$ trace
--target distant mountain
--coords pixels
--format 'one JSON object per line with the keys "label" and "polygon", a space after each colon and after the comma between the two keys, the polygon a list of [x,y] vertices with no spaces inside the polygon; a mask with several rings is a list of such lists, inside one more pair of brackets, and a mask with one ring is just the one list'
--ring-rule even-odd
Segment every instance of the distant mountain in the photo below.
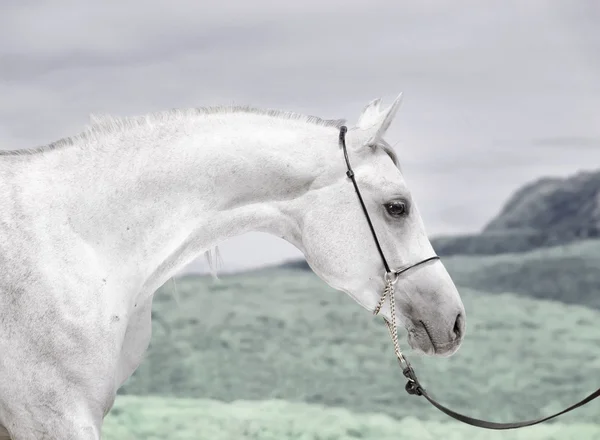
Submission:
{"label": "distant mountain", "polygon": [[504,206],[496,217],[490,221],[480,234],[466,235],[451,237],[439,237],[432,240],[434,246],[440,255],[467,254],[493,254],[511,252],[521,252],[537,248],[563,244],[583,239],[600,237],[600,171],[582,172],[567,178],[544,178],[526,185],[515,193]]}
{"label": "distant mountain", "polygon": [[504,206],[498,216],[494,219],[484,228],[484,232],[494,231],[528,229],[539,231],[560,231],[565,233],[569,231],[578,236],[592,235],[597,236],[600,229],[600,171],[594,172],[582,172],[568,178],[544,178],[525,186],[514,194]]}

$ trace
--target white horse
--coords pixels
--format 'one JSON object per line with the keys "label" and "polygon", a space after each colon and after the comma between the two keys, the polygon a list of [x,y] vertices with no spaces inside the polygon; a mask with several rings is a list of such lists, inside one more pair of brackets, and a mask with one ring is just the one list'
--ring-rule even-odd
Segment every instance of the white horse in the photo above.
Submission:
{"label": "white horse", "polygon": [[[100,439],[103,418],[111,409],[118,389],[138,367],[151,338],[151,308],[154,292],[183,267],[224,240],[249,231],[264,231],[285,239],[302,251],[314,272],[333,288],[344,291],[367,310],[374,310],[384,287],[384,268],[353,187],[346,174],[345,160],[337,140],[342,121],[332,121],[291,113],[232,107],[172,111],[134,118],[96,120],[83,133],[34,150],[2,152],[0,158],[0,432],[14,440],[60,439],[67,440]],[[393,149],[382,139],[397,111],[401,97],[383,111],[378,99],[368,104],[346,135],[348,151],[361,191],[390,266],[398,268],[434,254],[417,208],[398,166]],[[449,356],[457,350],[464,334],[465,311],[457,290],[441,261],[431,261],[407,272],[397,283],[396,316],[408,331],[410,346],[427,354]],[[387,304],[380,313],[389,319],[390,308]]]}

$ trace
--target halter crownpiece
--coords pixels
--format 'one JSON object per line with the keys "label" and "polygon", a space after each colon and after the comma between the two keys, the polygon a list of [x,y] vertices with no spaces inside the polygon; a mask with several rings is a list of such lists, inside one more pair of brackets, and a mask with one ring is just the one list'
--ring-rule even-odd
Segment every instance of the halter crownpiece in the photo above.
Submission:
{"label": "halter crownpiece", "polygon": [[439,256],[435,255],[397,271],[392,271],[385,257],[367,209],[361,194],[349,161],[345,140],[345,136],[348,130],[346,126],[341,126],[339,134],[339,144],[343,150],[347,168],[346,174],[353,184],[373,237],[378,251],[382,259],[386,271],[384,275],[385,286],[384,291],[373,313],[377,316],[387,297],[389,298],[390,306],[390,321],[384,318],[392,340],[396,356],[404,375],[407,379],[405,389],[409,395],[423,396],[436,408],[451,417],[463,423],[482,428],[496,430],[506,430],[535,425],[562,415],[584,405],[600,396],[600,388],[581,401],[560,412],[550,416],[528,421],[512,423],[499,423],[486,421],[469,417],[453,411],[440,404],[427,393],[420,383],[413,368],[401,351],[399,346],[396,319],[395,306],[394,287],[400,275],[411,269],[430,261],[441,260]]}

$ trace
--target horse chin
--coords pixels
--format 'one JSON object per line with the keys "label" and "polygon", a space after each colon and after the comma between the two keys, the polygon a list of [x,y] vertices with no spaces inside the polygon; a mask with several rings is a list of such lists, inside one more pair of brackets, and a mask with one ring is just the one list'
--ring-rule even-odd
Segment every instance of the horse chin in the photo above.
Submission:
{"label": "horse chin", "polygon": [[436,356],[436,351],[435,346],[428,336],[417,333],[414,329],[407,329],[408,331],[407,341],[409,345],[412,349],[418,353],[421,353],[428,356]]}
{"label": "horse chin", "polygon": [[408,333],[407,340],[410,347],[418,353],[421,353],[427,356],[444,357],[450,357],[460,348],[460,342],[454,342],[444,345],[434,345],[434,344],[426,333],[424,334],[413,329],[408,329]]}

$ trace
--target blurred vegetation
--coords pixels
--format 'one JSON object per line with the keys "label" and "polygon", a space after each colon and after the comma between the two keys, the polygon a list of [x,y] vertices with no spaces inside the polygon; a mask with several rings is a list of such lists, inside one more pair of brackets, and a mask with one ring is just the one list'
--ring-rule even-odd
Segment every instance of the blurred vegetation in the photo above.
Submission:
{"label": "blurred vegetation", "polygon": [[[190,276],[179,279],[176,287],[179,306],[172,295],[175,287],[169,282],[155,296],[152,342],[145,361],[121,390],[120,394],[212,399],[223,402],[284,400],[291,403],[255,403],[280,408],[277,417],[262,419],[259,410],[203,402],[197,405],[221,408],[223,424],[235,426],[239,411],[259,426],[263,434],[240,434],[239,438],[293,438],[352,439],[352,435],[345,433],[345,420],[360,424],[358,438],[383,438],[394,433],[410,439],[402,426],[423,426],[432,435],[413,438],[438,438],[436,433],[449,429],[443,438],[468,435],[490,438],[452,423],[423,399],[405,394],[403,378],[394,357],[391,342],[381,319],[372,316],[344,294],[331,289],[311,272],[273,268],[249,273],[225,276],[220,282],[207,277]],[[559,283],[577,286],[580,281],[580,257],[599,260],[600,243],[593,241],[552,250],[541,250],[526,256],[454,257],[446,261],[458,283],[467,312],[467,337],[460,351],[452,358],[426,358],[406,351],[426,388],[442,403],[474,417],[503,422],[533,418],[562,409],[600,387],[600,310],[506,293],[491,294],[461,286],[483,273],[497,274],[497,285],[485,284],[488,291],[504,292],[507,274],[513,285],[534,291],[558,282],[515,270],[521,266],[561,268]],[[342,408],[355,413],[375,413],[392,418],[381,431],[369,431],[370,422],[353,415],[332,424],[330,437],[326,428],[307,429],[305,438],[285,431],[288,418],[299,420],[319,405]],[[150,407],[144,410],[146,400],[122,400],[128,409],[115,409],[130,417],[151,417],[152,411],[165,416],[165,426],[181,426],[176,438],[185,438],[187,430],[202,429],[193,402],[181,402],[189,408],[177,417],[158,400],[148,400]],[[594,403],[559,418],[561,438],[593,438],[597,428],[581,425],[600,421],[598,403]],[[553,438],[542,429],[538,437],[505,433],[502,438]],[[600,285],[592,283],[588,296],[600,296]],[[210,409],[207,425],[218,431]]]}
{"label": "blurred vegetation", "polygon": [[456,256],[444,258],[444,263],[457,285],[466,286],[492,293],[510,292],[541,299],[550,299],[570,304],[578,304],[600,309],[600,240],[587,240],[550,248],[545,248],[521,254],[505,254],[494,256]]}
{"label": "blurred vegetation", "polygon": [[431,239],[432,244],[440,256],[463,255],[495,255],[505,253],[527,252],[532,250],[566,244],[587,239],[600,237],[600,227],[591,224],[589,228],[577,229],[537,231],[525,229],[521,230],[511,230],[485,231],[481,233],[443,237],[435,237]]}
{"label": "blurred vegetation", "polygon": [[410,416],[399,421],[384,415],[354,413],[346,409],[325,407],[321,405],[272,401],[253,402],[239,401],[230,404],[206,400],[122,396],[117,401],[113,410],[106,420],[102,437],[107,440],[161,440],[165,439],[194,440],[202,439],[219,440],[251,439],[256,440],[425,440],[433,439],[456,440],[503,440],[507,439],[532,440],[600,440],[600,426],[582,423],[567,425],[560,423],[535,426],[521,430],[506,432],[487,431],[452,422],[424,422]]}
{"label": "blurred vegetation", "polygon": [[464,255],[495,255],[505,253],[527,252],[532,250],[566,244],[585,239],[599,237],[600,235],[593,230],[577,232],[572,230],[564,231],[536,231],[523,229],[525,230],[510,230],[490,231],[474,234],[435,237],[430,240],[437,253],[441,256]]}

